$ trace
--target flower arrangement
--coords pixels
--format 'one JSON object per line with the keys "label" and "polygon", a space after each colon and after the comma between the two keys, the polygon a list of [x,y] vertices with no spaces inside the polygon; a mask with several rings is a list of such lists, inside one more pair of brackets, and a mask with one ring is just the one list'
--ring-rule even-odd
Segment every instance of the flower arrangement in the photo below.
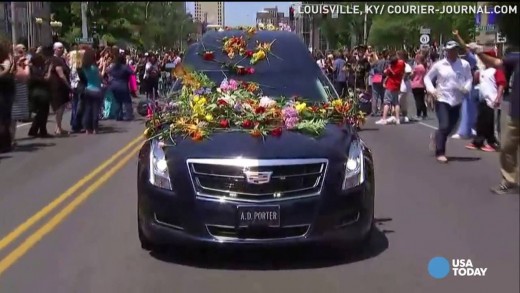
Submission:
{"label": "flower arrangement", "polygon": [[245,132],[255,137],[259,137],[268,135],[279,136],[285,131],[295,131],[305,133],[309,135],[319,136],[330,122],[340,125],[350,124],[358,126],[364,123],[364,116],[358,109],[353,99],[336,99],[330,102],[311,104],[296,97],[290,99],[261,96],[258,84],[225,78],[217,88],[204,74],[192,72],[186,75],[183,79],[191,81],[183,87],[181,95],[175,103],[169,102],[165,108],[148,118],[145,134],[148,138],[172,139],[189,137],[193,140],[198,141],[208,138],[215,132]]}
{"label": "flower arrangement", "polygon": [[[342,125],[350,124],[359,127],[364,123],[364,116],[353,97],[344,100],[340,99],[335,99],[329,102],[309,103],[299,97],[293,97],[288,99],[284,97],[270,97],[262,95],[259,84],[228,78],[224,79],[219,85],[214,84],[205,74],[187,71],[181,65],[174,69],[175,76],[183,80],[183,87],[176,100],[168,101],[165,105],[156,107],[154,113],[148,116],[145,133],[146,137],[164,140],[168,138],[172,140],[190,138],[196,142],[208,138],[215,132],[245,132],[255,137],[272,136],[280,136],[286,131],[293,131],[315,136],[320,136],[327,125],[332,123]],[[249,58],[252,65],[256,64],[262,60],[268,60],[269,55],[277,56],[270,52],[275,41],[262,43],[257,42],[253,50],[248,49],[247,42],[252,35],[256,32],[256,28],[245,28],[246,36],[226,38],[222,40],[222,51],[230,60],[237,56],[242,56],[239,62],[221,61],[215,60],[215,53],[206,49],[200,54],[205,61],[219,63],[230,73],[238,75],[249,74],[254,74],[254,68],[237,65],[243,60]]]}

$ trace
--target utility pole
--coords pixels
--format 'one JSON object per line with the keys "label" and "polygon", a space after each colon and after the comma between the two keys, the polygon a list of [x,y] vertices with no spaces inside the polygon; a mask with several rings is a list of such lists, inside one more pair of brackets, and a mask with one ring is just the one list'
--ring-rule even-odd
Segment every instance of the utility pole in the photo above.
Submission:
{"label": "utility pole", "polygon": [[[368,32],[367,27],[368,18],[367,15],[369,14],[365,13],[364,14],[364,22],[363,39],[363,45],[366,45],[367,43]],[[367,3],[365,3],[365,8],[367,5]]]}
{"label": "utility pole", "polygon": [[15,45],[16,46],[17,41],[16,24],[17,20],[16,13],[16,2],[12,2],[11,0],[10,4],[11,16],[11,24],[12,40],[13,50]]}
{"label": "utility pole", "polygon": [[83,39],[87,39],[88,37],[88,23],[87,14],[88,6],[88,2],[81,2],[81,11],[82,29],[82,37]]}

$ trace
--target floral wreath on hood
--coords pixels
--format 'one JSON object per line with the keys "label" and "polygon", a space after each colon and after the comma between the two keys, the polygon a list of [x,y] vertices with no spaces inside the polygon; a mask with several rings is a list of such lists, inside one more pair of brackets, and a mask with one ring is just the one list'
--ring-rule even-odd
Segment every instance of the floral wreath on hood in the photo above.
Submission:
{"label": "floral wreath on hood", "polygon": [[[260,29],[255,27],[242,27],[238,29],[247,33],[238,36],[226,37],[221,40],[221,49],[227,60],[217,60],[214,51],[208,50],[202,42],[203,51],[198,54],[207,62],[216,62],[221,65],[226,77],[218,86],[203,73],[187,70],[181,65],[177,66],[173,72],[176,77],[182,79],[182,87],[180,94],[176,95],[149,113],[144,135],[150,139],[168,140],[175,144],[177,140],[189,138],[195,141],[200,141],[210,138],[214,132],[243,132],[259,138],[268,136],[279,137],[286,131],[298,132],[312,136],[320,136],[328,124],[337,124],[340,128],[349,125],[359,127],[364,124],[365,118],[354,98],[340,99],[332,99],[326,102],[310,103],[301,97],[271,97],[262,95],[259,84],[228,78],[228,76],[254,74],[254,65],[270,58],[280,58],[271,51],[277,40],[270,42],[258,42],[253,46],[248,46],[251,38]],[[287,30],[287,27],[276,27],[269,25],[264,29],[273,30]],[[237,65],[248,58],[250,67]]]}

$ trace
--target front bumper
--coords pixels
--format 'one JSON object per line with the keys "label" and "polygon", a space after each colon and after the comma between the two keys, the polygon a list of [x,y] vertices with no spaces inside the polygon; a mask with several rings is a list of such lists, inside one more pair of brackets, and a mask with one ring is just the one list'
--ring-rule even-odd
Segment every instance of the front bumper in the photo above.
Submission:
{"label": "front bumper", "polygon": [[138,205],[140,229],[147,238],[156,244],[184,244],[189,243],[212,244],[222,243],[232,245],[282,245],[303,244],[327,242],[357,242],[365,239],[371,228],[373,216],[373,194],[369,194],[364,184],[341,194],[328,194],[324,191],[318,196],[303,198],[297,198],[280,201],[258,203],[257,205],[280,205],[280,228],[236,228],[237,206],[244,203],[225,200],[198,198],[191,194],[180,194],[153,186],[147,182],[141,182],[138,192],[139,201]]}

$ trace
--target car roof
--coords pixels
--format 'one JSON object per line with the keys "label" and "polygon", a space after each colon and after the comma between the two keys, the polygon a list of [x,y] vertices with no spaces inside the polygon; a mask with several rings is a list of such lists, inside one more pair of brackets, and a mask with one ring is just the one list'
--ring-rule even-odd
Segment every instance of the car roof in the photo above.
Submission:
{"label": "car roof", "polygon": [[[257,31],[251,38],[247,40],[248,45],[247,48],[253,50],[256,46],[257,42],[273,42],[271,49],[272,53],[268,54],[268,60],[262,60],[253,66],[256,73],[264,73],[313,74],[311,75],[319,74],[320,70],[307,48],[300,38],[294,32],[280,31]],[[196,71],[216,71],[221,70],[221,64],[216,62],[206,61],[199,55],[206,51],[213,51],[215,56],[215,60],[233,63],[240,61],[237,65],[241,65],[247,67],[252,66],[249,60],[237,55],[233,59],[229,59],[226,54],[222,52],[222,40],[226,37],[242,36],[247,37],[247,32],[236,30],[221,31],[211,31],[205,34],[200,41],[190,46],[186,52],[183,62]]]}

